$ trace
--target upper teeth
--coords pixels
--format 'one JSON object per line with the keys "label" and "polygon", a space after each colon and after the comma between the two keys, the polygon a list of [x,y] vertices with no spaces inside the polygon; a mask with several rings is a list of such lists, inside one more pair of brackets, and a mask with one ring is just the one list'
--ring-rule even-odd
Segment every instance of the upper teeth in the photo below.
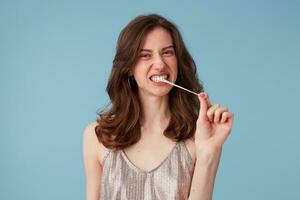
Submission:
{"label": "upper teeth", "polygon": [[153,76],[152,75],[151,80],[155,82],[159,82],[166,79],[167,77],[167,75],[163,75],[161,76]]}

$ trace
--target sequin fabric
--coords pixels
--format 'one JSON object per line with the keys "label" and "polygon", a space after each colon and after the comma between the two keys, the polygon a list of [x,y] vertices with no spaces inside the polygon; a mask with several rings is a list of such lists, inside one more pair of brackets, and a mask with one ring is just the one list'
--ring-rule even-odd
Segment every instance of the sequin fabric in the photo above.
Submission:
{"label": "sequin fabric", "polygon": [[184,142],[177,142],[167,157],[161,164],[151,171],[145,171],[135,166],[128,158],[122,150],[114,151],[110,150],[105,156],[103,162],[103,168],[101,180],[100,196],[100,200],[184,200],[188,199],[194,167],[192,163],[192,159]]}

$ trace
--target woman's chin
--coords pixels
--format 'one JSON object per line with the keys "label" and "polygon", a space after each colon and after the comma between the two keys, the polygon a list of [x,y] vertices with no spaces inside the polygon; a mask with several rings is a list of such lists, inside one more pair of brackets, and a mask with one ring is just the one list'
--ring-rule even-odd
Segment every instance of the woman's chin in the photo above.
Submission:
{"label": "woman's chin", "polygon": [[153,91],[153,95],[155,96],[162,97],[167,96],[169,94],[170,90],[165,90],[167,89],[160,91]]}

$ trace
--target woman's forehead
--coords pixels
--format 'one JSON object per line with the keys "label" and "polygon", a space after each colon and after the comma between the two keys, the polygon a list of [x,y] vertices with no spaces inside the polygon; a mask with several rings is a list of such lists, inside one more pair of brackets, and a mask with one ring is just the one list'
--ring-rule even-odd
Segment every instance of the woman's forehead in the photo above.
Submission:
{"label": "woman's forehead", "polygon": [[144,37],[141,44],[140,49],[150,49],[148,50],[157,49],[162,49],[171,46],[173,46],[173,41],[170,33],[165,29],[161,27],[156,27],[147,33]]}

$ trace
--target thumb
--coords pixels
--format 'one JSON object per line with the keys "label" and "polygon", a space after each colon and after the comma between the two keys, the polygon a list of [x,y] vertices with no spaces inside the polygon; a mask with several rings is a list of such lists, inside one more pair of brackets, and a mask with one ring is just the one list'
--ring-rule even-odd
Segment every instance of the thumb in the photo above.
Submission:
{"label": "thumb", "polygon": [[204,92],[200,92],[202,93],[198,94],[198,97],[200,102],[200,106],[199,119],[201,120],[205,120],[207,118],[207,114],[208,106],[206,99],[206,96]]}

